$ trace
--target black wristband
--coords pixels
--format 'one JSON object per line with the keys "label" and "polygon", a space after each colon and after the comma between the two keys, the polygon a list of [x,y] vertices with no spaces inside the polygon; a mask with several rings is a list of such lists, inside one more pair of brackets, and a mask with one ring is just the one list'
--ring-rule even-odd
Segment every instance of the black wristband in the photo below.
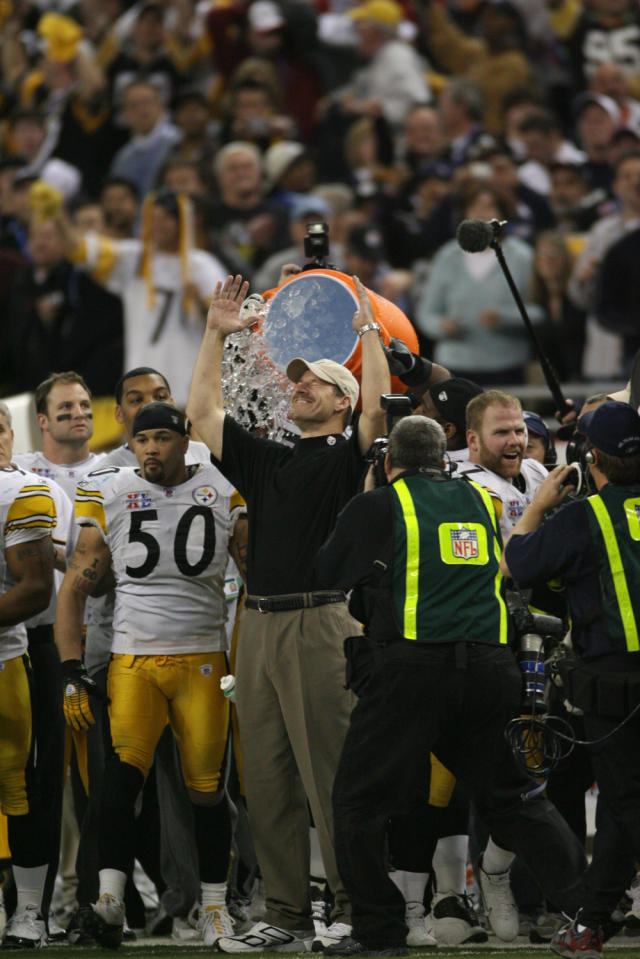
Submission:
{"label": "black wristband", "polygon": [[80,659],[70,659],[62,662],[61,664],[63,679],[65,683],[69,682],[73,682],[77,683],[81,681],[84,667]]}
{"label": "black wristband", "polygon": [[404,374],[400,374],[400,378],[404,384],[410,387],[426,383],[430,380],[433,366],[432,361],[420,356],[415,355],[415,363],[411,370]]}

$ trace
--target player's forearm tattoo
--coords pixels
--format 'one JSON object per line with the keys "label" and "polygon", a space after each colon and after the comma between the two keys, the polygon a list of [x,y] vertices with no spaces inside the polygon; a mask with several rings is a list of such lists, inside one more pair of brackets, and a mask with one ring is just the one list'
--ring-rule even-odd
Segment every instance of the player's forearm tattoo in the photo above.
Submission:
{"label": "player's forearm tattoo", "polygon": [[29,542],[22,544],[16,548],[16,558],[20,563],[36,560],[43,571],[47,572],[55,558],[54,546],[52,541],[49,537],[38,540]]}
{"label": "player's forearm tattoo", "polygon": [[34,541],[30,541],[20,545],[16,549],[16,557],[21,560],[28,559],[39,556],[44,557],[48,557],[51,553],[53,549],[53,544],[50,538],[44,538]]}
{"label": "player's forearm tattoo", "polygon": [[240,543],[235,539],[231,541],[230,548],[231,554],[242,577],[246,580],[248,549],[248,543],[244,542]]}
{"label": "player's forearm tattoo", "polygon": [[82,572],[74,576],[73,581],[73,588],[86,594],[91,594],[95,588],[99,573],[99,558],[95,557],[91,560],[86,560],[82,555],[78,557],[78,553],[82,554],[88,551],[84,548],[76,548],[73,556],[69,563],[69,569],[78,570]]}
{"label": "player's forearm tattoo", "polygon": [[86,565],[86,558],[87,550],[86,546],[81,543],[78,543],[75,548],[74,552],[68,564],[68,569],[83,569]]}

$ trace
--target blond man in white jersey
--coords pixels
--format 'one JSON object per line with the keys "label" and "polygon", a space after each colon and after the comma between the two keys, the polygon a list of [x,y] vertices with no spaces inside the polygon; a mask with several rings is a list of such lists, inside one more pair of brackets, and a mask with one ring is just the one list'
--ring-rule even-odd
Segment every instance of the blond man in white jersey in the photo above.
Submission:
{"label": "blond man in white jersey", "polygon": [[537,490],[547,474],[545,467],[533,459],[526,457],[527,433],[520,402],[517,397],[500,390],[487,390],[471,400],[467,406],[467,438],[469,457],[466,462],[459,463],[456,476],[465,475],[489,490],[497,504],[503,541],[507,541],[513,528],[524,511],[534,497]]}
{"label": "blond man in white jersey", "polygon": [[[36,415],[42,438],[42,450],[18,454],[12,460],[21,468],[53,481],[63,490],[72,504],[74,500],[76,484],[84,474],[97,466],[102,455],[90,452],[89,443],[93,435],[93,423],[90,391],[82,376],[74,371],[54,372],[38,385],[35,392]],[[52,652],[48,645],[37,651],[44,655],[31,657],[37,689],[52,684],[59,688],[57,676],[46,657]],[[77,831],[73,817],[68,817],[62,829],[62,858],[64,864],[66,852],[74,847],[73,838]],[[46,878],[45,913],[52,893],[57,864]],[[67,541],[70,555],[75,539],[75,524],[72,520]],[[75,736],[76,755],[84,755],[84,743],[80,744]],[[44,715],[42,719],[43,727],[52,726],[54,717]],[[63,815],[54,811],[58,804],[52,797],[52,815],[58,818]],[[38,695],[42,703],[52,703],[52,696]],[[55,849],[52,857],[57,860],[58,854]],[[53,614],[46,623],[53,624]],[[60,564],[56,567],[64,572],[64,566]],[[63,874],[69,871],[63,867]],[[47,639],[52,643],[52,636]]]}
{"label": "blond man in white jersey", "polygon": [[[532,500],[547,474],[546,468],[536,460],[526,457],[527,431],[519,398],[500,390],[488,390],[471,400],[467,406],[467,439],[469,450],[469,460],[458,465],[457,475],[464,475],[488,489],[496,505],[503,541],[508,541],[514,527]],[[489,922],[496,935],[504,941],[511,941],[518,935],[519,923],[517,907],[510,888],[510,870],[515,854],[496,845],[490,837],[478,868],[481,892]]]}
{"label": "blond man in white jersey", "polygon": [[34,451],[16,455],[13,460],[21,467],[54,480],[60,485],[73,502],[76,485],[83,475],[96,467],[102,455],[90,452],[89,443],[93,435],[93,423],[90,390],[81,375],[73,371],[52,374],[38,386],[35,393],[36,413],[42,436],[42,451]]}

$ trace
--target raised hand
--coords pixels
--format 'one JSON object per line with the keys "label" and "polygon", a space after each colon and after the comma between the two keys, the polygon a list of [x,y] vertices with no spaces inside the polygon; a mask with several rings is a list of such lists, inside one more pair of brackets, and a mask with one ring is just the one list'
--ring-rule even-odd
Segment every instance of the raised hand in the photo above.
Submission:
{"label": "raised hand", "polygon": [[219,331],[225,336],[242,330],[255,321],[254,317],[240,318],[240,306],[248,294],[249,283],[239,275],[234,276],[228,275],[223,284],[218,282],[211,300],[207,316],[207,329]]}
{"label": "raised hand", "polygon": [[353,328],[356,332],[366,325],[375,322],[372,304],[367,290],[357,276],[352,276],[359,302],[359,308],[354,314],[352,323]]}

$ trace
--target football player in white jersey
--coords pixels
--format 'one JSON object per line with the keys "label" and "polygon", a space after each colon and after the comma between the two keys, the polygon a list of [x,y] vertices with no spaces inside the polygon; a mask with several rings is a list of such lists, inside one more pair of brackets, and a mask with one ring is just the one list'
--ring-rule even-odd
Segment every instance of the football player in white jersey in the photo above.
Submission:
{"label": "football player in white jersey", "polygon": [[[39,384],[35,392],[36,415],[42,438],[42,451],[35,451],[16,455],[13,460],[19,467],[55,482],[63,489],[72,504],[74,500],[76,483],[87,472],[96,467],[102,455],[89,452],[89,442],[93,434],[93,425],[90,390],[81,375],[74,371],[66,371],[52,374]],[[59,694],[59,684],[46,663],[40,664],[40,657],[34,657],[32,665],[36,679],[36,692],[38,686],[56,687],[56,698]],[[49,875],[47,882],[47,899],[51,896],[53,876]],[[77,755],[82,755],[84,750],[76,740],[84,737],[74,737],[74,747],[78,747]],[[41,699],[44,704],[53,702],[52,697],[46,695]],[[69,549],[73,548],[73,537],[68,540]],[[46,715],[42,721],[46,724]]]}
{"label": "football player in white jersey", "polygon": [[504,543],[508,539],[515,524],[534,497],[537,490],[547,474],[545,467],[534,459],[526,458],[527,432],[519,399],[513,395],[500,390],[487,390],[471,400],[467,406],[467,439],[469,450],[468,461],[459,464],[456,475],[464,475],[490,490],[498,504],[501,530]]}
{"label": "football player in white jersey", "polygon": [[[159,758],[158,779],[158,795],[163,841],[161,852],[162,870],[168,889],[162,898],[162,906],[173,916],[187,914],[199,892],[197,859],[188,810],[184,821],[176,821],[176,810],[183,811],[188,802],[184,797],[184,786],[178,782],[173,755],[168,745],[163,741]],[[77,897],[79,908],[68,929],[69,940],[75,944],[81,941],[86,923],[90,924],[92,913],[89,904],[95,896],[91,889],[97,880],[97,858],[94,804],[99,803],[104,763],[104,740],[109,738],[107,717],[97,714],[96,725],[87,735],[89,783],[90,787],[89,806],[83,820],[77,861],[78,885]],[[124,428],[126,442],[104,456],[99,467],[137,466],[137,460],[132,445],[134,419],[139,410],[152,402],[173,402],[169,383],[165,375],[150,367],[139,367],[124,373],[115,388],[115,418]],[[109,590],[103,597],[90,597],[87,603],[87,625],[84,663],[90,676],[106,691],[106,677],[113,637],[114,590]],[[246,524],[246,516],[235,516],[245,509],[230,483],[217,471],[216,491],[231,498],[235,520]],[[211,454],[205,444],[190,440],[185,457],[186,464],[208,463]],[[228,602],[228,618],[233,622],[235,603]],[[185,926],[185,934],[195,935],[195,931]],[[225,592],[230,579],[227,573]]]}
{"label": "football player in white jersey", "polygon": [[27,637],[24,621],[47,607],[53,587],[54,550],[51,538],[56,516],[53,498],[48,487],[18,468],[0,469],[0,809],[8,816],[8,834],[17,894],[16,908],[6,927],[2,944],[4,948],[32,948],[41,946],[46,940],[46,927],[40,911],[47,869],[46,844],[46,824],[41,805],[30,810],[25,773],[31,748],[31,709],[29,685],[25,664]]}
{"label": "football player in white jersey", "polygon": [[[46,804],[46,844],[43,848],[49,863],[49,867],[42,904],[42,911],[49,935],[55,938],[64,935],[49,919],[49,907],[58,867],[62,812],[65,728],[59,682],[60,662],[53,635],[53,624],[55,615],[56,591],[54,587],[47,608],[26,621],[29,655],[32,671],[32,696],[37,705],[33,712],[34,765],[32,803]],[[23,471],[32,482],[48,486],[54,501],[57,517],[51,534],[54,546],[55,584],[59,585],[66,566],[67,543],[71,544],[71,535],[73,520],[73,506],[66,494],[54,480]],[[0,400],[0,469],[5,469],[12,465],[14,435],[10,408]]]}
{"label": "football player in white jersey", "polygon": [[[469,449],[469,460],[458,465],[457,475],[464,475],[488,489],[496,504],[503,541],[507,542],[516,523],[533,499],[548,470],[536,460],[526,457],[527,432],[520,400],[515,396],[500,390],[488,390],[471,400],[467,407],[467,438]],[[509,872],[515,854],[498,847],[490,837],[477,871],[486,912],[493,930],[501,939],[508,941],[516,937],[519,926],[518,911],[510,889]]]}
{"label": "football player in white jersey", "polygon": [[172,381],[175,401],[182,409],[186,404],[192,371],[199,348],[209,301],[218,281],[224,281],[226,270],[211,253],[193,246],[190,203],[188,197],[166,189],[148,196],[143,207],[142,239],[115,240],[103,235],[91,234],[81,237],[62,215],[57,219],[71,258],[80,266],[88,270],[94,279],[122,297],[124,310],[125,352],[125,369],[147,363],[167,371]]}
{"label": "football player in white jersey", "polygon": [[24,469],[52,479],[58,482],[73,503],[76,484],[83,475],[97,466],[102,454],[90,453],[89,442],[93,434],[93,425],[90,390],[81,375],[73,371],[52,374],[37,387],[35,394],[37,421],[42,433],[42,450],[15,455],[14,461]]}
{"label": "football player in white jersey", "polygon": [[115,754],[107,763],[100,824],[100,895],[95,907],[94,935],[99,943],[116,949],[121,940],[124,917],[123,893],[135,839],[134,805],[167,720],[175,733],[192,808],[200,866],[204,943],[211,944],[234,928],[225,904],[231,821],[221,779],[229,719],[228,705],[218,686],[226,668],[224,576],[232,532],[228,497],[217,492],[213,466],[184,464],[188,442],[183,415],[168,403],[153,402],[139,411],[133,424],[133,446],[140,468],[110,468],[94,471],[77,486],[76,517],[83,526],[59,596],[56,631],[66,685],[65,710],[68,722],[84,729],[93,721],[86,689],[88,677],[81,667],[81,626],[86,598],[113,568],[116,584],[113,650],[108,679],[109,713]]}
{"label": "football player in white jersey", "polygon": [[[135,418],[140,409],[152,402],[165,402],[175,405],[167,378],[161,373],[150,367],[138,367],[123,374],[115,388],[115,419],[124,426],[126,442],[116,449],[104,454],[100,462],[100,467],[115,466],[135,467],[137,463],[136,455],[132,448],[133,426]],[[111,651],[113,604],[105,601],[106,597],[101,597],[97,600],[91,600],[88,607],[85,663],[90,675],[107,665]],[[216,491],[232,499],[234,522],[247,523],[243,503],[238,494],[234,494],[234,488],[216,468]],[[210,452],[204,443],[194,441],[190,439],[185,456],[186,465],[210,462]],[[229,618],[233,616],[235,609],[229,609]]]}

